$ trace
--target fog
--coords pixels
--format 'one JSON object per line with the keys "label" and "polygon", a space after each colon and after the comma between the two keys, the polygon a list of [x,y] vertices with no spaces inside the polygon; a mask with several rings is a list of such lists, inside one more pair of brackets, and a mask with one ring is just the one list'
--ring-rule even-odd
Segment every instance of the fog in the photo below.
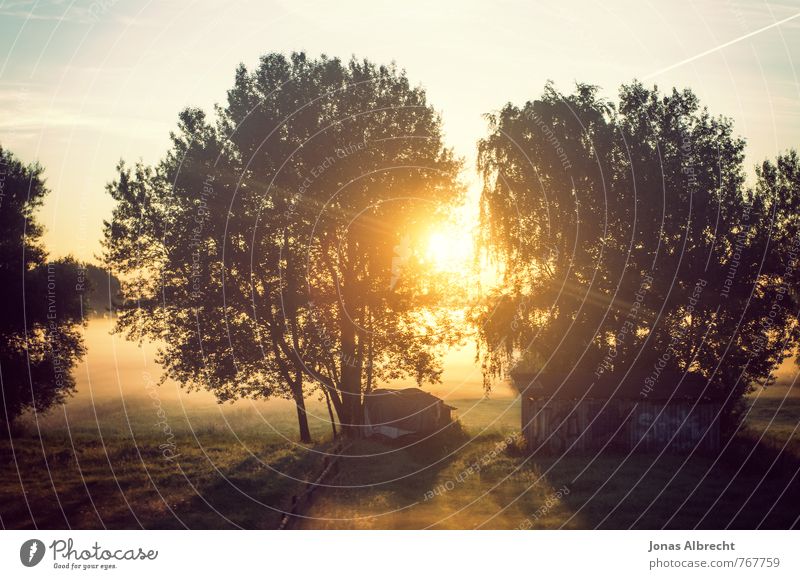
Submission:
{"label": "fog", "polygon": [[[156,362],[157,344],[149,343],[139,344],[127,340],[121,335],[112,333],[114,319],[95,318],[90,321],[84,331],[87,354],[76,369],[77,393],[67,401],[70,407],[99,404],[113,400],[136,399],[148,396],[154,385],[162,375],[162,369]],[[484,397],[480,366],[475,361],[475,346],[471,343],[461,348],[452,351],[445,356],[442,383],[423,386],[426,390],[445,399],[471,399]],[[157,389],[162,401],[180,402],[186,406],[197,405],[207,406],[215,403],[215,397],[207,391],[184,391],[175,381],[168,380]],[[513,392],[507,383],[501,382],[493,387],[490,397],[500,399],[513,397]],[[287,411],[291,411],[292,403],[282,400],[273,400],[265,403],[277,407],[286,406]],[[412,380],[393,382],[392,387],[408,387],[415,386]],[[237,401],[232,405],[251,405],[253,401]]]}
{"label": "fog", "polygon": [[[110,319],[94,318],[83,331],[88,352],[76,369],[77,392],[67,400],[67,407],[71,412],[108,405],[110,403],[135,403],[151,396],[156,388],[158,399],[167,404],[177,404],[188,411],[201,409],[210,410],[217,406],[215,397],[207,391],[186,391],[171,379],[160,385],[156,385],[162,374],[162,368],[155,362],[157,345],[150,343],[139,345],[111,332],[115,322]],[[424,389],[446,400],[470,400],[484,397],[483,384],[479,364],[475,362],[475,343],[470,343],[446,354],[441,384],[425,385]],[[293,402],[281,399],[272,399],[264,401],[240,400],[223,407],[237,409],[254,408],[287,413],[287,417],[294,416]],[[792,359],[786,359],[777,372],[779,383],[788,384],[795,380],[798,370]],[[494,384],[489,397],[498,400],[512,399],[516,394],[506,381]],[[392,382],[391,387],[415,387],[412,380]],[[310,410],[316,406],[317,394],[311,394],[308,402]]]}

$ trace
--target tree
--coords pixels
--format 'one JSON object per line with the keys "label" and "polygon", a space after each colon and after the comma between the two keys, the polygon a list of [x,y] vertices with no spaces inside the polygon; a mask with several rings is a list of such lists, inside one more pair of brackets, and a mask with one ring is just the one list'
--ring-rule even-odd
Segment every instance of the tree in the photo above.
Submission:
{"label": "tree", "polygon": [[439,379],[438,350],[450,335],[436,326],[442,314],[435,309],[440,284],[424,273],[413,247],[435,217],[462,194],[456,179],[461,165],[443,145],[440,120],[420,88],[412,88],[403,71],[365,61],[309,58],[299,52],[288,58],[276,53],[263,56],[255,72],[239,66],[225,106],[217,106],[217,120],[213,125],[199,109],[183,110],[170,152],[156,167],[120,165],[118,179],[107,187],[118,204],[105,232],[106,262],[124,281],[124,294],[136,300],[119,316],[119,327],[134,338],[158,338],[166,343],[159,359],[169,375],[188,387],[208,387],[221,401],[244,396],[288,396],[296,402],[302,440],[310,440],[303,397],[309,388],[319,388],[330,401],[346,434],[356,434],[362,419],[363,396],[377,381],[411,376],[420,383]]}
{"label": "tree", "polygon": [[[770,309],[770,321],[765,322],[766,326],[774,326],[773,317],[779,324],[784,317],[796,326],[799,312],[797,306],[800,301],[799,283],[800,253],[800,158],[795,150],[777,156],[776,162],[764,161],[756,170],[755,196],[769,200],[765,210],[771,215],[770,250],[768,254],[772,275],[770,282],[775,291],[773,303]],[[795,361],[800,366],[800,357],[796,342],[786,339],[786,351],[798,356]]]}
{"label": "tree", "polygon": [[119,280],[100,267],[91,263],[80,263],[79,267],[82,276],[88,280],[85,297],[88,304],[88,316],[104,316],[114,312],[120,306],[120,299],[121,285]]}
{"label": "tree", "polygon": [[482,243],[504,266],[504,287],[495,291],[475,314],[485,346],[483,361],[488,379],[503,373],[513,364],[528,364],[537,370],[586,373],[598,380],[615,380],[632,373],[643,378],[643,397],[653,388],[675,387],[657,382],[661,372],[695,372],[707,379],[705,394],[722,393],[727,417],[734,418],[744,393],[754,385],[770,383],[771,373],[797,339],[797,295],[781,288],[788,280],[779,240],[788,235],[787,216],[797,214],[796,172],[787,168],[787,157],[779,160],[785,184],[793,182],[794,199],[776,191],[774,165],[764,164],[757,186],[748,190],[744,184],[744,141],[734,136],[730,120],[711,116],[689,89],[664,94],[635,82],[621,87],[618,104],[599,98],[596,86],[578,85],[574,94],[564,96],[548,84],[541,98],[519,107],[509,104],[489,118],[490,134],[479,145],[479,163],[484,182],[481,200]]}
{"label": "tree", "polygon": [[3,394],[0,421],[4,435],[11,436],[14,422],[25,410],[43,411],[62,401],[76,389],[71,371],[85,351],[79,328],[83,320],[82,297],[88,284],[74,260],[70,258],[49,262],[41,243],[42,228],[34,216],[48,192],[42,177],[42,168],[37,164],[25,165],[10,152],[0,146],[0,229],[4,233],[0,239],[0,286],[4,305],[0,310],[0,388]]}

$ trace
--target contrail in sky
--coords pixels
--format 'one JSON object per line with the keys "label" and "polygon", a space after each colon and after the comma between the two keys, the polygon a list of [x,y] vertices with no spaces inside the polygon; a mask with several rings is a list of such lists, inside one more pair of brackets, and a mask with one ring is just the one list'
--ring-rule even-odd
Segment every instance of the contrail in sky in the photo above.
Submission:
{"label": "contrail in sky", "polygon": [[700,53],[657,71],[644,76],[641,80],[646,80],[657,76],[661,74],[701,58],[707,55],[720,50],[765,31],[778,26],[794,19],[800,17],[800,13],[798,13],[736,38],[717,46]]}

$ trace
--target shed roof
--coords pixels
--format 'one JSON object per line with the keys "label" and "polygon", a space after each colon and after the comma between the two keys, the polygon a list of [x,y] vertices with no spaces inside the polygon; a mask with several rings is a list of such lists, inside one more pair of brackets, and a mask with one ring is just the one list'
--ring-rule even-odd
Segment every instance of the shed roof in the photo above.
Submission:
{"label": "shed roof", "polygon": [[378,410],[386,415],[392,415],[394,419],[399,419],[435,406],[440,403],[453,410],[453,407],[447,405],[439,398],[418,388],[393,389],[381,388],[372,391],[365,395],[365,404],[373,409]]}

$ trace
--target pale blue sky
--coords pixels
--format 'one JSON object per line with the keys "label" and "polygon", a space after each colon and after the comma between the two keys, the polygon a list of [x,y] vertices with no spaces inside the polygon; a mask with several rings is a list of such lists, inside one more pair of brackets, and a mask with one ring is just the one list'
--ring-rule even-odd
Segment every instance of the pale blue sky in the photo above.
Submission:
{"label": "pale blue sky", "polygon": [[739,133],[747,138],[749,165],[800,143],[800,89],[797,66],[800,61],[800,16],[800,0],[778,3],[757,1],[655,2],[625,0],[516,2],[361,2],[271,1],[193,2],[118,0],[29,2],[0,0],[0,142],[27,161],[37,159],[43,164],[53,193],[41,215],[48,232],[46,240],[53,255],[72,253],[86,258],[97,252],[102,220],[112,207],[103,189],[119,159],[154,161],[164,152],[179,109],[190,104],[208,108],[223,99],[238,62],[252,65],[263,52],[302,50],[347,58],[353,54],[381,62],[395,61],[428,90],[431,103],[442,113],[449,142],[471,162],[486,125],[481,116],[508,101],[520,102],[538,96],[548,78],[567,91],[576,80],[600,85],[606,95],[613,97],[619,85],[636,77],[663,87],[691,86],[713,112],[733,117]]}

